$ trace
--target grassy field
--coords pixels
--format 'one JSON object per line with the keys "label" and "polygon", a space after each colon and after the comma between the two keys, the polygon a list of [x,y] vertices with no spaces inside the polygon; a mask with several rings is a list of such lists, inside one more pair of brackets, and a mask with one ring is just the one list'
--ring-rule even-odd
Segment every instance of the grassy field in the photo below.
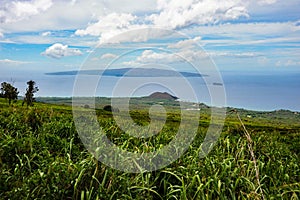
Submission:
{"label": "grassy field", "polygon": [[[210,109],[202,106],[197,136],[184,155],[168,166],[157,171],[133,174],[119,171],[106,166],[95,159],[84,147],[76,131],[72,114],[72,107],[65,101],[51,100],[56,104],[42,103],[35,103],[34,107],[27,108],[21,106],[21,101],[9,106],[4,99],[0,99],[0,199],[264,199],[300,199],[300,114],[288,111],[258,112],[243,110],[237,110],[251,137],[253,150],[259,172],[260,185],[257,180],[255,167],[249,147],[249,141],[245,135],[242,125],[234,112],[229,112],[220,138],[208,156],[202,159],[199,158],[199,150],[209,124],[210,114]],[[145,140],[134,138],[125,133],[116,125],[111,113],[99,108],[108,102],[98,104],[96,113],[100,124],[110,140],[122,148],[131,151],[145,152],[157,149],[169,143],[180,123],[179,112],[175,105],[170,105],[167,121],[160,134]],[[132,108],[131,116],[138,125],[146,125],[150,122],[146,106]]]}

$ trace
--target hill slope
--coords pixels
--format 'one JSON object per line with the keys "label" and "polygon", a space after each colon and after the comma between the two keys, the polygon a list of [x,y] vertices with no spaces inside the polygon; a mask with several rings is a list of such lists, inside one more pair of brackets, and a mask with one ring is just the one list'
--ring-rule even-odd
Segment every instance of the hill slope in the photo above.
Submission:
{"label": "hill slope", "polygon": [[[121,172],[99,162],[85,149],[76,130],[70,106],[39,103],[30,108],[22,107],[20,101],[10,106],[2,99],[0,99],[0,196],[4,199],[113,199],[169,199],[174,198],[181,199],[258,199],[262,197],[259,192],[254,166],[242,128],[236,117],[232,114],[228,116],[222,133],[216,145],[210,153],[203,159],[199,158],[200,147],[209,125],[210,117],[209,110],[201,110],[197,135],[185,154],[170,165],[156,171],[137,174],[132,174]],[[260,124],[253,118],[242,117],[253,141],[254,151],[259,169],[259,176],[263,192],[266,199],[290,199],[299,197],[300,177],[299,157],[300,135],[300,127],[293,124],[264,124],[266,119],[259,120]],[[109,140],[123,150],[139,153],[156,151],[168,144],[175,136],[180,124],[180,110],[167,110],[168,116],[164,128],[156,135],[147,139],[140,139],[123,132],[114,121],[112,113],[97,108],[96,112],[99,123]],[[147,110],[132,110],[131,116],[138,126],[149,124],[149,114]],[[290,115],[286,111],[284,115]],[[184,129],[188,131],[188,126]]]}
{"label": "hill slope", "polygon": [[158,99],[173,100],[178,100],[179,98],[170,94],[166,92],[155,92],[148,96],[149,98]]}

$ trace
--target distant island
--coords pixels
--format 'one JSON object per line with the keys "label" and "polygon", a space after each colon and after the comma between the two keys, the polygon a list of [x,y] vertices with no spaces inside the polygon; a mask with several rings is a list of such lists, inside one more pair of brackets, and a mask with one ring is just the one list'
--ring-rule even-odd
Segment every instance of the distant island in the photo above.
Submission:
{"label": "distant island", "polygon": [[97,70],[92,70],[72,71],[68,71],[56,72],[46,73],[46,75],[67,75],[71,76],[80,75],[97,75],[102,74],[102,76],[106,76],[125,77],[181,77],[179,76],[188,77],[200,77],[207,76],[209,75],[197,74],[199,73],[185,72],[179,72],[171,70],[160,69],[154,68],[120,68],[118,69]]}

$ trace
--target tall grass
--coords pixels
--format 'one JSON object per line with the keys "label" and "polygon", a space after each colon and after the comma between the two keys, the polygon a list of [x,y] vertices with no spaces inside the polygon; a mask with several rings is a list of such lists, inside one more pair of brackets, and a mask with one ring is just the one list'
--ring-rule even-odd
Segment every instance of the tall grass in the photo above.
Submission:
{"label": "tall grass", "polygon": [[[300,194],[299,141],[300,129],[286,127],[279,130],[273,125],[263,129],[254,122],[248,121],[246,127],[252,140],[253,151],[259,173],[260,184],[258,186],[255,165],[248,147],[248,141],[238,120],[231,116],[227,122],[217,144],[207,157],[199,159],[200,145],[205,135],[208,124],[209,114],[203,113],[196,138],[189,147],[186,153],[173,163],[161,170],[136,174],[125,173],[108,167],[98,161],[85,149],[76,132],[70,107],[37,103],[33,108],[23,108],[18,104],[8,107],[4,101],[0,100],[0,199],[7,199],[262,199],[262,193],[266,199],[299,199]],[[168,121],[161,134],[144,140],[136,139],[122,132],[113,120],[109,112],[97,110],[100,125],[107,131],[108,137],[116,144],[127,150],[142,152],[151,151],[169,143],[180,120],[176,112],[171,113]],[[140,123],[147,123],[148,118],[137,111],[133,114]]]}

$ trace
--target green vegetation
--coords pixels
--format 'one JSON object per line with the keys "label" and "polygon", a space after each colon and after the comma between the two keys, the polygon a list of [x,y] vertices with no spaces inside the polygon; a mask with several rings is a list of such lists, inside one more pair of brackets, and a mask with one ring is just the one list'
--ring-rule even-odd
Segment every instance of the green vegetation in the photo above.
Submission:
{"label": "green vegetation", "polygon": [[10,84],[6,82],[2,82],[1,85],[0,92],[1,90],[0,97],[7,99],[9,104],[10,105],[12,101],[17,100],[19,92],[18,92],[17,88],[14,87]]}
{"label": "green vegetation", "polygon": [[[75,129],[72,113],[72,108],[64,101],[55,101],[64,105],[36,102],[34,107],[21,107],[21,100],[9,107],[5,100],[0,98],[0,199],[7,199],[263,199],[256,178],[256,173],[251,155],[248,148],[248,142],[241,124],[235,114],[231,113],[227,117],[223,131],[216,145],[206,158],[200,159],[199,155],[200,147],[209,124],[210,115],[209,108],[202,106],[201,115],[197,136],[184,155],[172,164],[158,171],[135,174],[125,173],[111,168],[97,161],[84,147]],[[257,162],[261,187],[265,199],[299,199],[300,193],[300,169],[299,165],[300,127],[299,113],[294,113],[289,111],[261,112],[238,110],[253,141],[252,146]],[[110,140],[126,150],[144,152],[151,151],[169,143],[177,129],[180,122],[179,111],[175,104],[169,107],[167,121],[161,133],[148,139],[137,139],[121,131],[113,119],[111,112],[100,109],[109,102],[96,103],[98,120]],[[147,110],[150,104],[147,99],[143,100],[149,103],[140,107],[132,106],[131,116],[135,122],[141,125],[147,125],[149,118]],[[85,105],[83,100],[81,107]],[[81,109],[91,109],[87,107]]]}
{"label": "green vegetation", "polygon": [[26,103],[28,107],[29,106],[33,106],[33,102],[35,102],[34,93],[38,92],[39,90],[37,86],[34,85],[36,85],[35,81],[34,81],[31,80],[27,82],[28,87],[27,87],[24,100],[23,103],[23,104]]}

